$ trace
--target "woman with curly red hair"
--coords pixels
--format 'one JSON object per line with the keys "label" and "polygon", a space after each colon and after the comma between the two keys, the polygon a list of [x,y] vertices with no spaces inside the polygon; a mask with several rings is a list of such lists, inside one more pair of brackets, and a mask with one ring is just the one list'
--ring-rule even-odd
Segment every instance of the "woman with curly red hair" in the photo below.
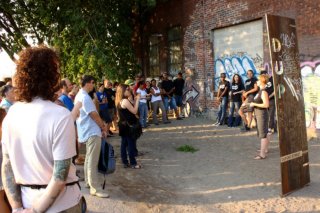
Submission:
{"label": "woman with curly red hair", "polygon": [[55,94],[59,89],[60,72],[59,71],[59,59],[56,53],[51,49],[44,46],[27,48],[20,53],[13,82],[15,88],[16,102],[10,109],[3,123],[2,133],[3,159],[2,170],[3,184],[10,203],[15,213],[23,210],[26,212],[67,212],[72,211],[81,212],[82,197],[78,183],[78,178],[76,175],[76,168],[71,162],[72,157],[76,155],[75,142],[75,133],[74,122],[70,112],[66,108],[59,106],[53,102],[56,98]]}

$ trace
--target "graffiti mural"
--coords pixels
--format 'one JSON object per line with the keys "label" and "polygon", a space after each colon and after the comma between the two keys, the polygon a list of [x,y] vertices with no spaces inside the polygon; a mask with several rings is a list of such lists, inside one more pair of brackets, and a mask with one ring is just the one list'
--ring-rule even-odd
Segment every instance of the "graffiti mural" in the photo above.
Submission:
{"label": "graffiti mural", "polygon": [[[320,60],[314,59],[319,57],[314,57],[309,61],[304,61],[306,58],[303,54],[301,61],[303,61],[300,65],[301,71],[302,80],[303,88],[303,93],[305,106],[306,124],[307,127],[313,129],[320,129]],[[272,73],[271,68],[269,63],[265,63],[264,67],[269,72],[267,73]]]}
{"label": "graffiti mural", "polygon": [[214,66],[215,74],[214,78],[215,90],[217,90],[219,82],[220,77],[220,73],[226,73],[227,78],[232,79],[233,74],[239,74],[242,78],[244,82],[247,78],[246,74],[247,70],[251,70],[253,71],[255,76],[259,74],[259,70],[256,65],[257,64],[262,64],[263,60],[261,56],[257,53],[255,58],[254,58],[244,53],[244,54],[239,53],[231,56],[226,56],[215,60]]}
{"label": "graffiti mural", "polygon": [[183,91],[183,104],[185,105],[184,109],[184,113],[186,117],[187,117],[193,114],[198,111],[199,111],[199,106],[200,106],[199,102],[200,88],[198,84],[194,80],[196,76],[194,75],[196,74],[194,70],[192,69],[187,69],[185,75],[186,75],[185,84]]}
{"label": "graffiti mural", "polygon": [[319,129],[320,129],[320,60],[315,60],[317,61],[313,61],[305,62],[301,63],[301,71],[303,86],[305,106],[306,120],[306,124],[308,128]]}

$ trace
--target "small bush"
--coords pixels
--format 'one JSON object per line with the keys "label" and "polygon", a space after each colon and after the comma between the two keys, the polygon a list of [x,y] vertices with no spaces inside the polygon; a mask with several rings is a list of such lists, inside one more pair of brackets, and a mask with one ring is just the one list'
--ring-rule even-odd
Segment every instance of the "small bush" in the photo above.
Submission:
{"label": "small bush", "polygon": [[199,150],[189,145],[184,145],[182,146],[181,146],[177,148],[176,147],[176,151],[185,152],[189,152],[193,153]]}

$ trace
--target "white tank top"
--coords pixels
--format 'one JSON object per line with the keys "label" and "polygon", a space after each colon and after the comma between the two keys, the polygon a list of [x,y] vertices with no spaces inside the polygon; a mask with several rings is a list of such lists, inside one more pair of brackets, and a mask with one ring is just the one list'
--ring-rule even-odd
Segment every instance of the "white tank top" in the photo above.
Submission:
{"label": "white tank top", "polygon": [[[151,101],[152,103],[158,101],[162,101],[161,95],[157,96],[152,95]],[[160,94],[160,90],[158,86],[157,89],[157,91],[153,86],[152,89],[153,89],[155,94]]]}

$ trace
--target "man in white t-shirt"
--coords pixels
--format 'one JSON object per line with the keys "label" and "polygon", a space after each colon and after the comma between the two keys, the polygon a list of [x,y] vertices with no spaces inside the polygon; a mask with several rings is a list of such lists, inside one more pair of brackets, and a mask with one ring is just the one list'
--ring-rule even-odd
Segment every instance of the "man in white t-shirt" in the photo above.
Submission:
{"label": "man in white t-shirt", "polygon": [[16,89],[16,103],[10,110],[4,120],[2,128],[3,161],[2,170],[3,184],[8,198],[14,212],[46,212],[50,213],[61,212],[81,212],[82,196],[78,183],[78,179],[75,166],[71,162],[72,157],[76,155],[75,142],[75,130],[73,120],[70,111],[52,102],[55,100],[55,92],[59,90],[59,80],[60,76],[58,64],[59,60],[55,52],[47,47],[31,47],[21,51],[17,65],[17,71],[14,77],[14,85]]}
{"label": "man in white t-shirt", "polygon": [[81,78],[81,84],[82,88],[78,93],[75,98],[75,104],[81,103],[80,114],[76,121],[77,126],[78,138],[78,142],[86,144],[86,155],[84,167],[84,170],[86,186],[90,188],[90,193],[91,195],[103,198],[107,198],[110,196],[106,193],[101,190],[101,184],[100,180],[102,180],[98,172],[98,165],[101,148],[101,141],[102,133],[107,134],[107,126],[100,117],[96,107],[88,93],[92,91],[94,87],[94,80],[93,76],[86,75]]}

